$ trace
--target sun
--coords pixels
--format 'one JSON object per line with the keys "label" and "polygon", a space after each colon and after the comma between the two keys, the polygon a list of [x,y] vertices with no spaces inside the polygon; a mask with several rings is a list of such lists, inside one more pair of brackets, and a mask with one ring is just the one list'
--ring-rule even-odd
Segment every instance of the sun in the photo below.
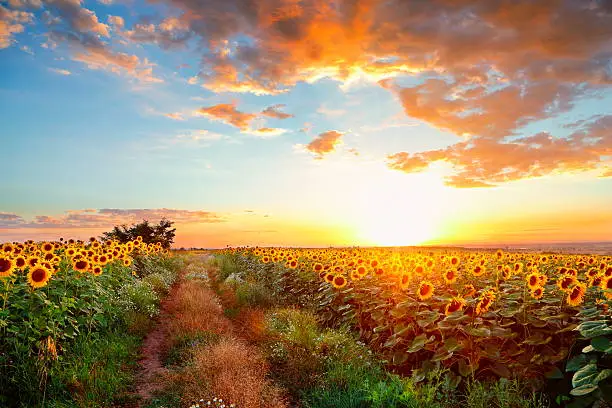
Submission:
{"label": "sun", "polygon": [[417,175],[391,174],[386,174],[378,180],[373,188],[374,194],[362,194],[360,201],[360,216],[356,223],[356,228],[359,232],[359,240],[368,245],[383,246],[403,246],[424,244],[438,237],[445,208],[449,205],[447,194],[448,188],[444,186],[441,178],[436,173],[422,173]]}

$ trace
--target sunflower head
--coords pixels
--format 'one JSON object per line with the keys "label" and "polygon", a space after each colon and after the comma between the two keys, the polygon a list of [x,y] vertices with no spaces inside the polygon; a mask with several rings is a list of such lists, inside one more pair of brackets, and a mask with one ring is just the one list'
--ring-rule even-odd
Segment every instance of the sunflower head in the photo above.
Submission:
{"label": "sunflower head", "polygon": [[28,273],[27,278],[28,282],[32,288],[40,288],[46,286],[52,274],[49,269],[42,265],[36,265],[38,266],[32,267]]}
{"label": "sunflower head", "polygon": [[84,259],[79,259],[74,262],[73,263],[73,269],[78,272],[85,272],[89,269],[90,265],[88,261]]}
{"label": "sunflower head", "polygon": [[568,293],[569,293],[570,289],[570,287],[576,283],[577,279],[572,275],[564,275],[559,278],[557,285],[561,291]]}
{"label": "sunflower head", "polygon": [[542,298],[544,294],[544,289],[541,287],[537,287],[531,291],[531,295],[534,299],[538,300]]}
{"label": "sunflower head", "polygon": [[450,285],[457,281],[457,271],[453,269],[448,269],[450,270],[445,271],[444,276],[443,276],[446,283]]}
{"label": "sunflower head", "polygon": [[51,252],[55,249],[54,245],[53,243],[45,242],[41,245],[41,250],[46,253]]}
{"label": "sunflower head", "polygon": [[332,283],[335,288],[339,289],[344,287],[345,285],[346,287],[347,282],[346,278],[342,275],[336,275],[334,278]]}
{"label": "sunflower head", "polygon": [[485,271],[485,270],[484,266],[478,265],[477,265],[473,267],[472,271],[473,275],[478,277],[484,275]]}
{"label": "sunflower head", "polygon": [[0,278],[8,277],[11,276],[15,268],[15,264],[14,260],[6,255],[1,254],[3,255],[0,255]]}
{"label": "sunflower head", "polygon": [[582,304],[586,290],[586,286],[582,283],[578,282],[574,286],[570,288],[568,295],[567,301],[568,305],[573,306],[577,306]]}
{"label": "sunflower head", "polygon": [[448,315],[459,311],[462,310],[465,304],[466,300],[460,297],[455,297],[451,299],[451,300],[446,306],[445,310],[445,314]]}
{"label": "sunflower head", "polygon": [[432,297],[434,292],[434,286],[431,282],[427,281],[423,281],[419,286],[417,293],[418,296],[420,300],[424,300],[428,299]]}
{"label": "sunflower head", "polygon": [[539,273],[535,272],[531,272],[526,278],[527,283],[528,287],[532,290],[539,286],[540,286],[540,277]]}

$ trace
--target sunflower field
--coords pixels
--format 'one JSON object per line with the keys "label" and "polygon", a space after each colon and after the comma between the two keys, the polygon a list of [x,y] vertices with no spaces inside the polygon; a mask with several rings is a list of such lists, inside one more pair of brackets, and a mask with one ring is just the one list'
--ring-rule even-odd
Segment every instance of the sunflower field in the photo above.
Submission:
{"label": "sunflower field", "polygon": [[594,255],[542,254],[518,252],[409,248],[361,249],[229,248],[221,252],[221,257],[232,261],[245,279],[264,285],[278,302],[314,311],[321,323],[328,327],[350,326],[368,346],[384,358],[391,369],[422,381],[433,370],[445,370],[448,382],[459,388],[471,379],[523,378],[543,390],[559,405],[581,407],[612,400],[612,256]]}
{"label": "sunflower field", "polygon": [[[111,361],[121,347],[126,346],[121,351],[137,349],[139,338],[147,329],[152,317],[157,313],[160,296],[168,289],[175,278],[179,260],[175,259],[158,245],[145,244],[140,237],[124,244],[111,240],[101,242],[93,238],[86,242],[72,240],[52,242],[7,242],[0,245],[0,406],[53,406],[49,400],[76,397],[79,406],[104,406],[107,398],[111,398],[109,389],[122,386],[121,364],[111,368]],[[92,358],[92,366],[86,366],[88,356]]]}

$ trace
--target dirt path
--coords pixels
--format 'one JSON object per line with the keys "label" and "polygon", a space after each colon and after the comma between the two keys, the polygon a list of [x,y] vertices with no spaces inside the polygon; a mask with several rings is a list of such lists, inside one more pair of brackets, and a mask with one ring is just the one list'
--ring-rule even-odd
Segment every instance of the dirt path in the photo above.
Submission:
{"label": "dirt path", "polygon": [[160,313],[156,320],[155,328],[144,338],[141,353],[142,357],[138,362],[138,372],[135,393],[139,401],[138,408],[144,406],[151,398],[154,392],[159,390],[161,387],[157,381],[154,381],[155,377],[167,372],[167,368],[163,366],[163,354],[165,351],[165,345],[168,332],[168,324],[176,294],[177,289],[184,276],[180,275],[166,298],[161,302],[160,309]]}
{"label": "dirt path", "polygon": [[[136,402],[133,407],[144,408],[166,391],[169,384],[173,384],[173,390],[179,390],[182,401],[196,401],[202,398],[222,397],[224,401],[233,401],[238,408],[286,408],[282,391],[266,378],[267,366],[265,359],[255,344],[249,344],[240,334],[244,331],[224,315],[223,307],[217,294],[211,289],[209,277],[214,276],[216,267],[210,255],[198,255],[182,272],[166,298],[162,301],[154,329],[144,338],[133,395]],[[218,340],[207,347],[198,347],[196,342],[188,365],[164,367],[164,360],[169,349],[175,347],[177,338],[188,338],[203,333],[212,333]]]}

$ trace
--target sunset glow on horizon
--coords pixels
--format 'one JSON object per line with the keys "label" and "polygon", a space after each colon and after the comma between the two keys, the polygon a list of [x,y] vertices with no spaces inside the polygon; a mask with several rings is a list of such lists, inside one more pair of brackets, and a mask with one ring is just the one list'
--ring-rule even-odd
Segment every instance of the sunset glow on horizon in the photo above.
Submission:
{"label": "sunset glow on horizon", "polygon": [[331,246],[481,245],[612,241],[612,8],[607,1],[423,1],[161,0],[9,0],[0,2],[0,161],[5,172],[0,184],[0,240],[90,238],[121,224],[166,217],[177,224],[176,247],[219,247],[243,245],[320,247]]}

